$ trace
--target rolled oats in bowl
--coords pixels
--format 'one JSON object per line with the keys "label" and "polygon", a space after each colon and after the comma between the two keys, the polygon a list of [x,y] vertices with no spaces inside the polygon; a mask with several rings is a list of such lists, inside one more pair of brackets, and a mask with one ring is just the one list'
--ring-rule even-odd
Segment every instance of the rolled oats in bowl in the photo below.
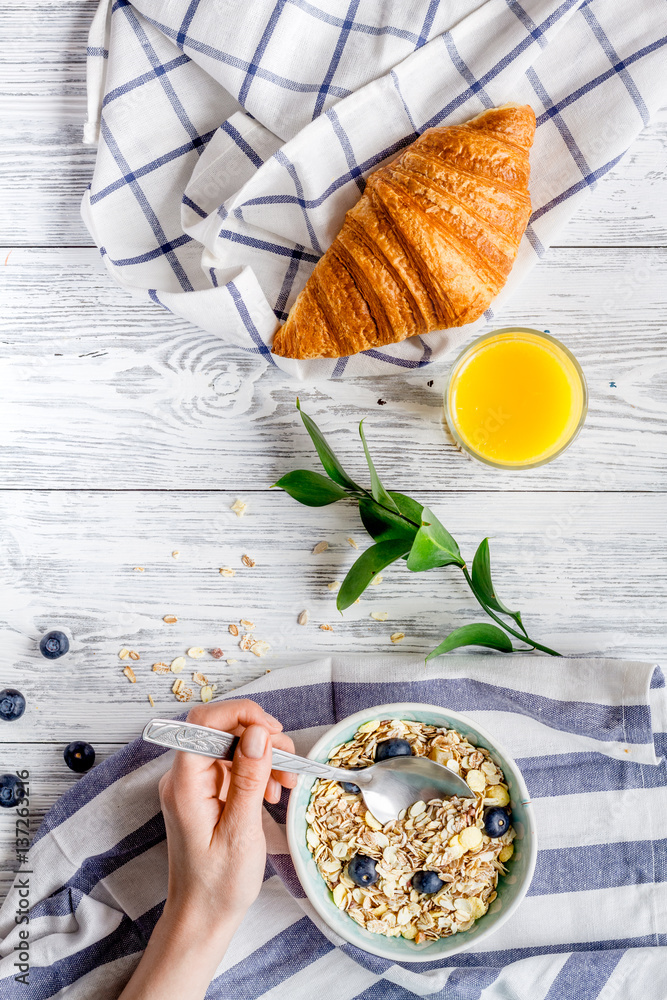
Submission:
{"label": "rolled oats in bowl", "polygon": [[495,899],[499,876],[506,874],[504,863],[512,857],[515,831],[506,812],[510,799],[505,777],[486,749],[471,745],[456,729],[399,719],[374,719],[359,725],[353,738],[329,752],[329,763],[352,770],[374,764],[377,755],[411,751],[414,756],[426,756],[462,775],[475,795],[475,799],[450,798],[415,803],[383,827],[367,809],[350,773],[350,783],[319,779],[313,785],[306,815],[306,841],[320,874],[331,891],[336,906],[367,931],[389,937],[400,937],[421,944],[469,930]]}

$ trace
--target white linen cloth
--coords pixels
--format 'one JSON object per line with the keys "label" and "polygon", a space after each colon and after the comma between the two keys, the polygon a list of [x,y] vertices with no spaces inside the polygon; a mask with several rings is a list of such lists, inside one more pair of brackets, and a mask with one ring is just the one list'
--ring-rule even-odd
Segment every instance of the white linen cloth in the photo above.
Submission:
{"label": "white linen cloth", "polygon": [[219,337],[228,345],[255,353],[297,377],[312,379],[405,370],[425,365],[475,333],[485,320],[456,330],[438,332],[345,359],[298,362],[272,356],[273,334],[363,188],[364,178],[431,126],[463,122],[487,108],[507,102],[531,103],[539,124],[531,157],[533,214],[509,282],[493,307],[514,290],[597,180],[616,164],[655,109],[667,101],[667,4],[660,0],[450,0],[392,0],[391,4],[370,0],[102,0],[90,31],[88,55],[88,120],[83,141],[99,144],[93,181],[83,200],[83,218],[117,282]]}
{"label": "white linen cloth", "polygon": [[[284,827],[286,798],[264,814],[269,856],[262,890],[232,942],[206,994],[207,1000],[405,1000],[416,997],[444,1000],[665,1000],[667,989],[667,701],[663,672],[647,663],[601,659],[554,659],[530,655],[448,655],[424,667],[423,657],[390,655],[335,656],[273,671],[230,696],[254,698],[292,733],[298,753],[305,753],[331,724],[366,707],[404,701],[437,704],[463,713],[491,733],[517,761],[533,803],[538,841],[537,865],[528,893],[515,914],[488,939],[457,955],[421,965],[379,959],[344,942],[324,924],[305,897],[288,854]],[[19,930],[14,918],[21,901],[21,872],[0,913],[0,1000],[42,1000],[54,996],[75,1000],[116,1000],[136,964],[162,909],[168,883],[165,833],[156,786],[173,760],[173,752],[137,740],[94,768],[54,805],[37,833],[25,868],[31,872],[30,989],[14,981]]]}

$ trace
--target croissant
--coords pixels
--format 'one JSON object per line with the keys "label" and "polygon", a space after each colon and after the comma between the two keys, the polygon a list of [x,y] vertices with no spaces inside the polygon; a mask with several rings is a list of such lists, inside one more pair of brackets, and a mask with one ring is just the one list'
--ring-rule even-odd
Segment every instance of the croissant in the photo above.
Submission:
{"label": "croissant", "polygon": [[360,201],[347,213],[341,231],[316,266],[274,339],[273,352],[279,356],[300,359],[343,357],[431,331],[470,324],[481,315],[504,284],[510,272],[531,211],[528,183],[530,171],[529,152],[535,133],[535,114],[530,106],[505,106],[484,112],[464,125],[433,128],[425,132],[394,160],[370,175]]}

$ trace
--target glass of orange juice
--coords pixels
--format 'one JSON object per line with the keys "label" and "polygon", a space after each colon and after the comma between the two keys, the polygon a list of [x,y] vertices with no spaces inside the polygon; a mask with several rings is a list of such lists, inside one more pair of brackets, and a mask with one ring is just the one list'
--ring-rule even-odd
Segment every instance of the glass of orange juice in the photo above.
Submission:
{"label": "glass of orange juice", "polygon": [[510,327],[484,335],[467,347],[456,360],[450,373],[445,395],[445,414],[450,431],[459,446],[481,462],[500,468],[526,469],[544,464],[555,458],[574,440],[586,419],[588,397],[586,380],[579,363],[565,346],[547,333],[526,328]]}

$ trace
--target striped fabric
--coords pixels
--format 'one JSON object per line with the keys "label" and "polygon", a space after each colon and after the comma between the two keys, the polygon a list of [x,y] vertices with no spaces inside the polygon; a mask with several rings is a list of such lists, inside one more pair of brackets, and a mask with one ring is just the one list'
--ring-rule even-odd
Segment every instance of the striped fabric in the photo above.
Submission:
{"label": "striped fabric", "polygon": [[[469,1000],[663,1000],[667,997],[667,760],[667,701],[662,671],[648,664],[622,661],[487,655],[451,655],[425,670],[422,658],[392,656],[334,657],[271,672],[234,695],[250,696],[282,721],[303,754],[332,723],[367,706],[398,701],[435,703],[466,714],[493,733],[519,763],[534,804],[540,846],[530,891],[515,915],[487,941],[449,959],[421,965],[396,965],[355,949],[328,930],[305,899],[287,852],[284,830],[285,801],[264,816],[269,852],[262,891],[235,937],[206,995],[213,1000],[403,1000],[412,996]],[[129,977],[159,915],[167,889],[166,845],[157,792],[158,779],[172,761],[172,752],[135,741],[81,778],[47,815],[30,852],[34,904],[31,914],[31,988],[16,985],[13,950],[18,941],[14,915],[19,899],[16,886],[0,912],[0,998],[41,1000],[58,995],[73,1000],[114,1000]]]}
{"label": "striped fabric", "polygon": [[483,320],[462,330],[434,333],[347,359],[301,362],[273,357],[270,348],[275,330],[364,187],[364,177],[433,125],[460,123],[492,106],[511,101],[531,104],[538,115],[531,188],[534,211],[504,296],[510,293],[538,260],[586,194],[619,160],[655,109],[667,102],[667,6],[663,0],[464,0],[319,0],[210,0],[101,0],[90,34],[88,54],[89,115],[83,141],[100,144],[93,180],[82,206],[83,217],[112,275],[122,286],[302,379],[416,369],[439,357],[481,327]]}

